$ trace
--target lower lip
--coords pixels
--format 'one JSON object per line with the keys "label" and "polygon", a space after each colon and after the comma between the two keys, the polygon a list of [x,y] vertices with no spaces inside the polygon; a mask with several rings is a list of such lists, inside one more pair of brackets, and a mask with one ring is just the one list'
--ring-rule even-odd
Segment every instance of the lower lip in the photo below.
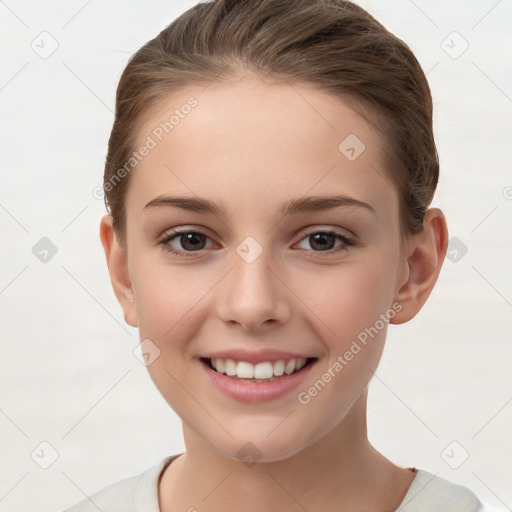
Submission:
{"label": "lower lip", "polygon": [[253,382],[246,380],[238,380],[217,372],[209,367],[207,363],[199,361],[202,368],[206,376],[215,387],[230,397],[242,402],[251,403],[260,403],[275,400],[289,393],[301,383],[308,375],[315,364],[316,359],[296,373],[279,378],[271,382]]}

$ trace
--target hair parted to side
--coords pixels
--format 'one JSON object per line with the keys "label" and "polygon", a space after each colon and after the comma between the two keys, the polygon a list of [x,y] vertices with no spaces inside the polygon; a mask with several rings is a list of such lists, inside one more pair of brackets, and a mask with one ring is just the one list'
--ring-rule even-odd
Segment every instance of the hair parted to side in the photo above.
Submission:
{"label": "hair parted to side", "polygon": [[426,77],[410,48],[363,9],[347,0],[210,0],[196,5],[181,15],[133,55],[124,70],[117,88],[115,118],[109,141],[104,174],[105,205],[112,216],[115,235],[122,247],[126,247],[126,222],[125,199],[130,179],[125,169],[122,180],[113,180],[133,154],[135,141],[145,114],[163,98],[188,86],[208,84],[223,77],[240,77],[247,73],[290,83],[304,82],[316,85],[345,101],[374,125],[386,142],[385,168],[399,195],[400,229],[402,237],[421,232],[424,215],[432,200],[438,182],[439,164],[432,128],[432,99]]}

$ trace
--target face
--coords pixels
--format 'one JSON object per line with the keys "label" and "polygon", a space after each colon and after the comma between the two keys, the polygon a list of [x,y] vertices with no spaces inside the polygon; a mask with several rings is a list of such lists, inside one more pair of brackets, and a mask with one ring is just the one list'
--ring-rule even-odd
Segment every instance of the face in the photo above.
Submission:
{"label": "face", "polygon": [[[160,393],[188,427],[220,453],[236,460],[238,451],[250,441],[258,448],[262,461],[281,460],[301,451],[342,426],[351,408],[365,390],[382,353],[388,322],[400,308],[395,299],[405,275],[405,261],[400,249],[398,197],[383,168],[381,136],[345,102],[310,85],[278,85],[247,77],[227,83],[213,83],[204,90],[192,86],[163,100],[146,118],[137,147],[152,139],[155,143],[132,172],[126,202],[128,271],[133,291],[132,304],[125,307],[125,319],[140,329],[140,335],[158,356],[147,368]],[[240,349],[258,355],[268,350],[315,359],[286,392],[250,402],[234,397],[212,383],[202,357],[218,352],[233,353]],[[162,135],[162,124],[178,109],[172,129]],[[195,107],[184,108],[190,97],[196,98]],[[277,353],[267,353],[267,360],[274,361]]]}

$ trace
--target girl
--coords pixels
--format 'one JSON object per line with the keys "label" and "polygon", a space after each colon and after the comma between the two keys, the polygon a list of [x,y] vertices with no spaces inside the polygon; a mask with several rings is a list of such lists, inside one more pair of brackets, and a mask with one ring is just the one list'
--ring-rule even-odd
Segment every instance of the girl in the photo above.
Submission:
{"label": "girl", "polygon": [[426,78],[410,49],[359,6],[343,0],[219,0],[200,3],[183,14],[131,57],[117,89],[116,114],[105,167],[104,190],[109,213],[102,218],[100,232],[113,287],[128,324],[139,329],[143,356],[153,382],[182,421],[186,452],[169,457],[139,476],[121,480],[80,503],[68,511],[188,511],[275,510],[476,512],[484,509],[471,491],[420,469],[398,467],[372,447],[367,438],[366,411],[368,385],[384,349],[387,325],[407,322],[419,312],[434,287],[446,254],[448,235],[445,217],[439,209],[429,207],[438,182],[439,166],[432,130],[432,101]]}

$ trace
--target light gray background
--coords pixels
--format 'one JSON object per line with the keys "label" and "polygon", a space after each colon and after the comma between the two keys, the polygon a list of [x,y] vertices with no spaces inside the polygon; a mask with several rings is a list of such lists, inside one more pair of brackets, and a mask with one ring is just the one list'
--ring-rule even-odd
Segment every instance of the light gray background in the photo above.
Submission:
{"label": "light gray background", "polygon": [[[117,480],[144,471],[166,456],[184,451],[180,421],[156,390],[145,368],[133,354],[138,342],[138,331],[126,325],[111,286],[97,230],[104,211],[103,200],[94,196],[101,184],[107,142],[113,119],[115,87],[129,56],[196,1],[76,1],[47,2],[0,0],[2,63],[0,73],[1,178],[0,197],[0,313],[1,317],[0,372],[0,511],[29,510],[47,512],[63,509]],[[512,277],[510,269],[512,240],[512,199],[511,146],[512,78],[510,70],[512,5],[510,0],[451,1],[401,0],[358,2],[412,47],[427,74],[435,102],[435,129],[441,165],[441,180],[433,206],[444,209],[451,234],[467,247],[467,253],[454,262],[447,259],[436,287],[424,309],[410,324],[390,327],[384,357],[370,388],[369,435],[375,446],[398,465],[419,467],[471,488],[482,500],[503,511],[512,507],[512,383],[510,378],[512,315]],[[58,252],[44,263],[31,250],[42,237],[50,238]],[[51,48],[53,38],[59,47],[45,60],[38,54]],[[41,442],[49,443],[59,456],[47,470],[39,465],[51,463],[53,450]],[[450,468],[461,461],[466,450],[470,457],[457,469]],[[450,250],[458,250],[452,239]]]}

